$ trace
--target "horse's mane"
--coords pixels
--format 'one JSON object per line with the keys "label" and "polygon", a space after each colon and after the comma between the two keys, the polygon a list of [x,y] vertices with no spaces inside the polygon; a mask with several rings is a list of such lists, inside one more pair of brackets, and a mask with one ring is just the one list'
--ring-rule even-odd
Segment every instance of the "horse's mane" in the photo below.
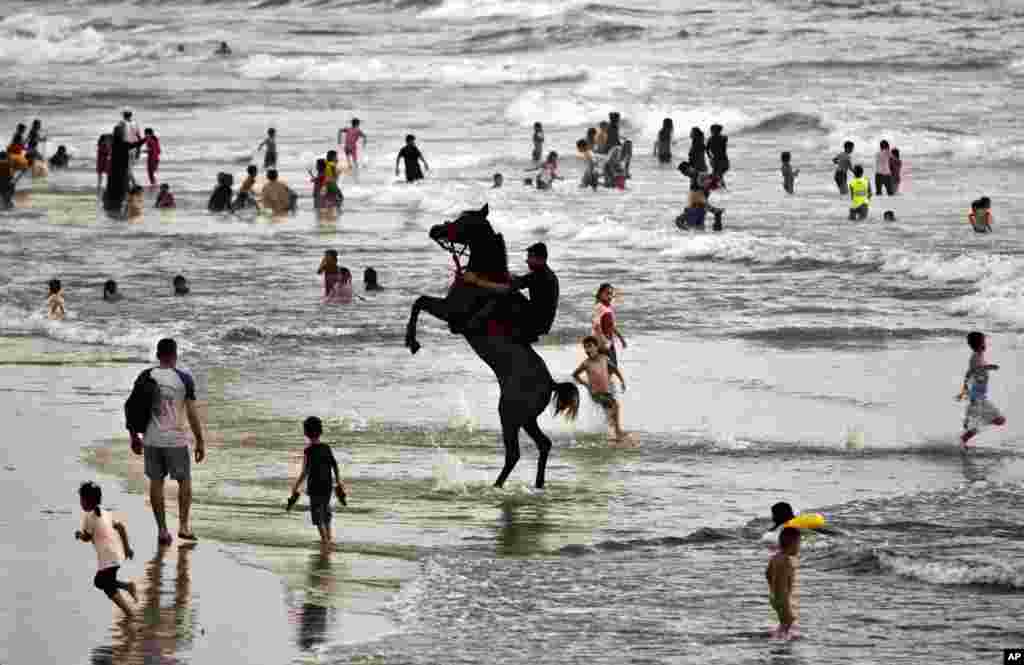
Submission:
{"label": "horse's mane", "polygon": [[482,233],[477,241],[473,243],[467,268],[469,270],[478,273],[491,275],[497,278],[507,276],[508,268],[507,247],[503,235],[499,233],[494,233],[489,224],[484,220],[487,225],[487,233]]}

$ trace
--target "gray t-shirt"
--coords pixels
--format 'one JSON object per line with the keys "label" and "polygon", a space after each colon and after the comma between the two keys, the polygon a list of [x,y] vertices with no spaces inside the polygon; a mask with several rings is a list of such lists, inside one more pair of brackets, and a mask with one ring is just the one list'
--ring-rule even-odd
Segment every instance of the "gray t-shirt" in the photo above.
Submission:
{"label": "gray t-shirt", "polygon": [[986,368],[988,364],[985,359],[983,353],[979,352],[974,352],[970,357],[968,368],[965,376],[965,380],[968,384],[970,392],[970,399],[973,401],[987,398],[989,372]]}
{"label": "gray t-shirt", "polygon": [[150,421],[144,437],[144,445],[150,447],[189,447],[193,441],[193,435],[188,421],[185,402],[196,400],[194,381],[190,371],[180,368],[158,368],[151,369],[150,376],[158,383],[159,393],[159,404],[158,411]]}
{"label": "gray t-shirt", "polygon": [[852,171],[852,155],[844,150],[836,155],[833,161],[835,162],[837,171],[844,171],[842,172]]}

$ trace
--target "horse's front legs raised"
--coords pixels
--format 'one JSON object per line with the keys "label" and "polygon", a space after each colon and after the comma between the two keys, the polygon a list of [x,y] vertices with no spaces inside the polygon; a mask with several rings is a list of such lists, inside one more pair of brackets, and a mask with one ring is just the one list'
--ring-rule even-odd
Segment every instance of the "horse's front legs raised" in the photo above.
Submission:
{"label": "horse's front legs raised", "polygon": [[405,345],[414,355],[421,347],[416,338],[418,318],[420,311],[423,310],[441,320],[447,322],[449,318],[449,311],[446,299],[427,296],[421,296],[413,302],[406,332]]}

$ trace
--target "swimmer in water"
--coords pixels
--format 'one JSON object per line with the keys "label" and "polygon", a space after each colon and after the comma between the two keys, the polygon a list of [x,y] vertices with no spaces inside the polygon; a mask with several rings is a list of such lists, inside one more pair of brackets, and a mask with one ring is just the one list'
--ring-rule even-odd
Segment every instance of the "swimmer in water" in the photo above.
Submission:
{"label": "swimmer in water", "polygon": [[65,145],[59,145],[55,154],[50,157],[49,164],[51,169],[61,169],[68,168],[70,159],[70,156]]}
{"label": "swimmer in water", "polygon": [[992,233],[992,224],[991,201],[989,197],[985,196],[978,199],[971,204],[971,210],[968,216],[968,220],[975,232],[980,233]]}
{"label": "swimmer in water", "polygon": [[117,302],[122,300],[123,296],[118,290],[117,284],[115,280],[111,279],[104,282],[103,294],[102,299],[107,302]]}
{"label": "swimmer in water", "polygon": [[65,302],[60,279],[51,279],[48,285],[48,297],[46,302],[49,320],[62,320],[65,316]]}
{"label": "swimmer in water", "polygon": [[371,267],[367,267],[364,271],[364,289],[367,291],[374,291],[383,289],[383,287],[379,284],[377,271]]}
{"label": "swimmer in water", "polygon": [[143,217],[144,201],[144,189],[139,185],[133,185],[126,199],[126,217],[129,219],[137,219]]}
{"label": "swimmer in water", "polygon": [[778,617],[779,625],[773,632],[773,637],[786,638],[794,636],[793,632],[799,620],[799,555],[801,534],[799,529],[786,527],[781,530],[779,537],[780,551],[771,558],[766,570],[766,576],[768,584],[770,605]]}
{"label": "swimmer in water", "polygon": [[254,165],[247,166],[247,176],[243,181],[234,202],[233,209],[240,210],[250,206],[259,208],[253,191],[258,173],[258,168]]}
{"label": "swimmer in water", "polygon": [[503,187],[503,175],[500,173],[495,173],[493,176],[493,182],[492,189],[497,189]]}
{"label": "swimmer in water", "polygon": [[231,187],[233,183],[233,175],[222,172],[217,175],[217,185],[211,194],[208,204],[208,210],[211,212],[233,212],[232,202],[233,194]]}
{"label": "swimmer in water", "polygon": [[159,209],[172,209],[176,207],[175,199],[170,190],[169,184],[165,183],[162,183],[155,202],[155,207]]}
{"label": "swimmer in water", "polygon": [[190,291],[186,278],[182,275],[178,273],[173,279],[172,283],[174,291],[174,295],[179,296],[189,295]]}
{"label": "swimmer in water", "polygon": [[593,191],[597,190],[599,180],[597,162],[591,146],[586,139],[581,139],[576,143],[577,151],[577,158],[581,159],[584,163],[584,169],[580,184],[582,188],[590,187]]}
{"label": "swimmer in water", "polygon": [[[227,43],[228,42],[222,41],[218,47],[215,52],[216,55],[224,56],[228,56],[232,54],[232,50]],[[183,50],[181,47],[179,50]]]}
{"label": "swimmer in water", "polygon": [[[611,392],[611,378],[617,377],[624,392],[626,388],[624,379],[619,369],[615,365],[611,364],[607,355],[600,352],[597,337],[588,336],[583,339],[582,344],[587,357],[573,373],[573,377],[576,382],[587,387],[594,402],[600,405],[606,413],[608,421],[614,432],[614,438],[621,441],[626,435],[621,425],[620,410],[618,402]],[[585,373],[588,378],[585,382],[582,377]]]}
{"label": "swimmer in water", "polygon": [[673,137],[674,129],[673,120],[670,118],[664,118],[662,127],[659,131],[657,139],[654,145],[654,153],[660,163],[664,164],[672,162],[672,146],[674,141]]}

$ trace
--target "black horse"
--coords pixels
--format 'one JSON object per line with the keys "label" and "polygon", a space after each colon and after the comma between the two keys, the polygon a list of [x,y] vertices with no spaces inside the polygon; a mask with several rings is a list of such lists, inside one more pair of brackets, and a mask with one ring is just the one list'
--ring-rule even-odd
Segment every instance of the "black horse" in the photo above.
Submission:
{"label": "black horse", "polygon": [[[579,407],[579,393],[574,383],[555,383],[542,358],[524,341],[520,329],[530,324],[503,313],[503,309],[510,312],[521,311],[513,302],[520,294],[504,296],[510,306],[497,308],[485,331],[472,331],[464,334],[471,347],[495,374],[500,386],[499,412],[505,449],[505,464],[494,485],[501,488],[520,458],[519,431],[521,427],[535,441],[539,452],[536,487],[544,487],[547,459],[552,443],[538,426],[537,418],[551,402],[556,412],[574,420]],[[421,347],[416,338],[417,321],[421,309],[448,323],[459,331],[473,313],[488,299],[496,296],[493,291],[465,284],[460,277],[462,270],[458,263],[459,256],[468,250],[469,260],[466,269],[495,282],[506,282],[509,278],[506,247],[502,235],[495,232],[487,220],[488,208],[486,204],[482,209],[464,212],[454,221],[432,227],[428,236],[454,255],[457,269],[456,279],[445,298],[421,296],[413,304],[406,334],[406,345],[414,355]]]}

